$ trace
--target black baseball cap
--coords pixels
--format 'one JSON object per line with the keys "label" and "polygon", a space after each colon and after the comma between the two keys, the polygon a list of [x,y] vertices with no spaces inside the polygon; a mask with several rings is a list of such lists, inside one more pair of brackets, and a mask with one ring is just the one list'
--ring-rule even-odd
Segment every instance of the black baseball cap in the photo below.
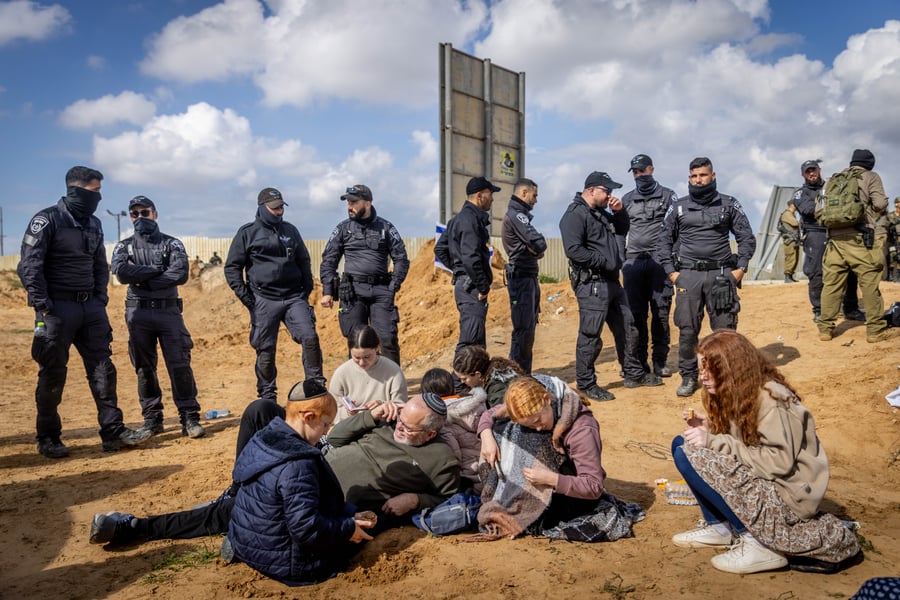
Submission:
{"label": "black baseball cap", "polygon": [[594,171],[585,179],[584,189],[595,187],[602,187],[609,191],[620,188],[622,188],[622,184],[616,182],[605,172]]}
{"label": "black baseball cap", "polygon": [[819,164],[821,161],[821,159],[816,159],[812,160],[808,160],[802,163],[801,168],[801,174],[805,173],[808,169],[816,169],[820,168]]}
{"label": "black baseball cap", "polygon": [[489,190],[493,192],[498,192],[502,189],[494,185],[484,177],[476,177],[469,180],[466,187],[466,195],[472,195],[484,190]]}
{"label": "black baseball cap", "polygon": [[358,200],[373,201],[373,196],[370,188],[362,184],[355,184],[352,186],[345,189],[345,194],[341,196],[341,200],[347,200],[351,197]]}
{"label": "black baseball cap", "polygon": [[284,201],[281,192],[275,188],[267,187],[260,191],[258,195],[258,205],[266,204],[270,208],[274,209],[283,206],[288,206]]}
{"label": "black baseball cap", "polygon": [[629,171],[638,170],[643,170],[648,167],[653,166],[653,161],[648,155],[644,154],[637,154],[631,159]]}
{"label": "black baseball cap", "polygon": [[152,200],[147,197],[142,195],[139,195],[132,198],[129,202],[128,206],[129,210],[135,206],[141,206],[156,210],[155,205]]}

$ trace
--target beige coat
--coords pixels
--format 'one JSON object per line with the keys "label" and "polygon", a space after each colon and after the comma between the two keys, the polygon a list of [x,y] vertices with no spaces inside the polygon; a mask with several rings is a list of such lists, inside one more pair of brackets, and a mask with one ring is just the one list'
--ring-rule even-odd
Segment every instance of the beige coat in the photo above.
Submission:
{"label": "beige coat", "polygon": [[[777,383],[770,381],[760,390],[757,426],[760,434],[759,445],[747,446],[741,440],[740,430],[734,423],[729,434],[709,435],[706,446],[718,452],[733,456],[736,460],[749,467],[756,476],[774,482],[783,501],[800,517],[806,519],[816,514],[827,487],[830,473],[827,456],[817,437],[813,416],[788,389]],[[786,403],[774,399],[789,399]]]}

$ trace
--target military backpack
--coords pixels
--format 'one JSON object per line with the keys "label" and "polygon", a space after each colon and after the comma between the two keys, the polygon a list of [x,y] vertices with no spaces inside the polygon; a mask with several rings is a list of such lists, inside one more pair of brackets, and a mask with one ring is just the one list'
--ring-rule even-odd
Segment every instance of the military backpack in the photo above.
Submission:
{"label": "military backpack", "polygon": [[824,187],[823,193],[817,198],[815,212],[815,219],[821,225],[827,228],[837,228],[850,227],[862,223],[865,218],[865,205],[860,201],[859,184],[862,172],[858,169],[849,169],[833,174]]}

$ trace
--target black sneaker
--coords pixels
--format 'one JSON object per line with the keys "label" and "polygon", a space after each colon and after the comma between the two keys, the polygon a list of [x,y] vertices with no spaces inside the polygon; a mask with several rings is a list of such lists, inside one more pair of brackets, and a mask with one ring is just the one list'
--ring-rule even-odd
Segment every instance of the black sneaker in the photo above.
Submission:
{"label": "black sneaker", "polygon": [[103,451],[108,452],[118,451],[127,447],[135,446],[150,438],[152,434],[147,430],[143,429],[133,430],[126,427],[122,431],[117,437],[110,440],[104,440],[102,444]]}
{"label": "black sneaker", "polygon": [[692,396],[695,391],[700,387],[696,379],[691,377],[683,377],[681,385],[677,388],[676,393],[677,396],[686,397]]}
{"label": "black sneaker", "polygon": [[49,458],[64,458],[69,456],[69,449],[63,444],[59,438],[42,437],[37,440],[37,451],[42,455]]}
{"label": "black sneaker", "polygon": [[603,388],[597,385],[595,385],[585,390],[580,390],[584,395],[590,399],[602,402],[607,401],[614,400],[615,398],[614,394]]}
{"label": "black sneaker", "polygon": [[186,436],[192,439],[203,437],[206,433],[205,429],[200,425],[199,421],[189,420],[184,423],[182,427],[182,435]]}
{"label": "black sneaker", "polygon": [[624,379],[624,387],[629,388],[635,388],[643,386],[653,387],[654,386],[659,386],[663,384],[661,377],[651,373],[645,373],[639,380]]}
{"label": "black sneaker", "polygon": [[844,320],[861,321],[866,321],[866,317],[864,312],[858,309],[844,313]]}
{"label": "black sneaker", "polygon": [[160,434],[164,432],[164,426],[162,420],[145,419],[143,424],[139,431],[144,430],[149,432],[151,436],[153,435]]}
{"label": "black sneaker", "polygon": [[135,515],[116,512],[110,512],[105,514],[95,514],[91,524],[89,543],[94,544],[103,544],[107,543],[122,544],[138,539],[137,531],[134,526]]}
{"label": "black sneaker", "polygon": [[665,378],[671,377],[673,373],[670,368],[663,363],[658,364],[654,364],[654,374],[660,377]]}

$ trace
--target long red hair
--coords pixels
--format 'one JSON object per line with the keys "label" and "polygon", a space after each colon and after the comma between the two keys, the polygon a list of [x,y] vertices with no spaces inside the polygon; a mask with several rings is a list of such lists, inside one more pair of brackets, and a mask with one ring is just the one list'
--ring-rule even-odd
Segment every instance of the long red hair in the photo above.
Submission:
{"label": "long red hair", "polygon": [[747,445],[759,444],[759,434],[757,427],[759,392],[767,382],[774,381],[784,386],[794,394],[799,401],[799,396],[771,361],[744,336],[732,330],[723,329],[715,331],[700,342],[696,352],[703,357],[702,368],[708,370],[715,382],[715,394],[710,394],[703,388],[702,397],[709,421],[711,433],[729,433],[733,422],[740,429],[742,440]]}

